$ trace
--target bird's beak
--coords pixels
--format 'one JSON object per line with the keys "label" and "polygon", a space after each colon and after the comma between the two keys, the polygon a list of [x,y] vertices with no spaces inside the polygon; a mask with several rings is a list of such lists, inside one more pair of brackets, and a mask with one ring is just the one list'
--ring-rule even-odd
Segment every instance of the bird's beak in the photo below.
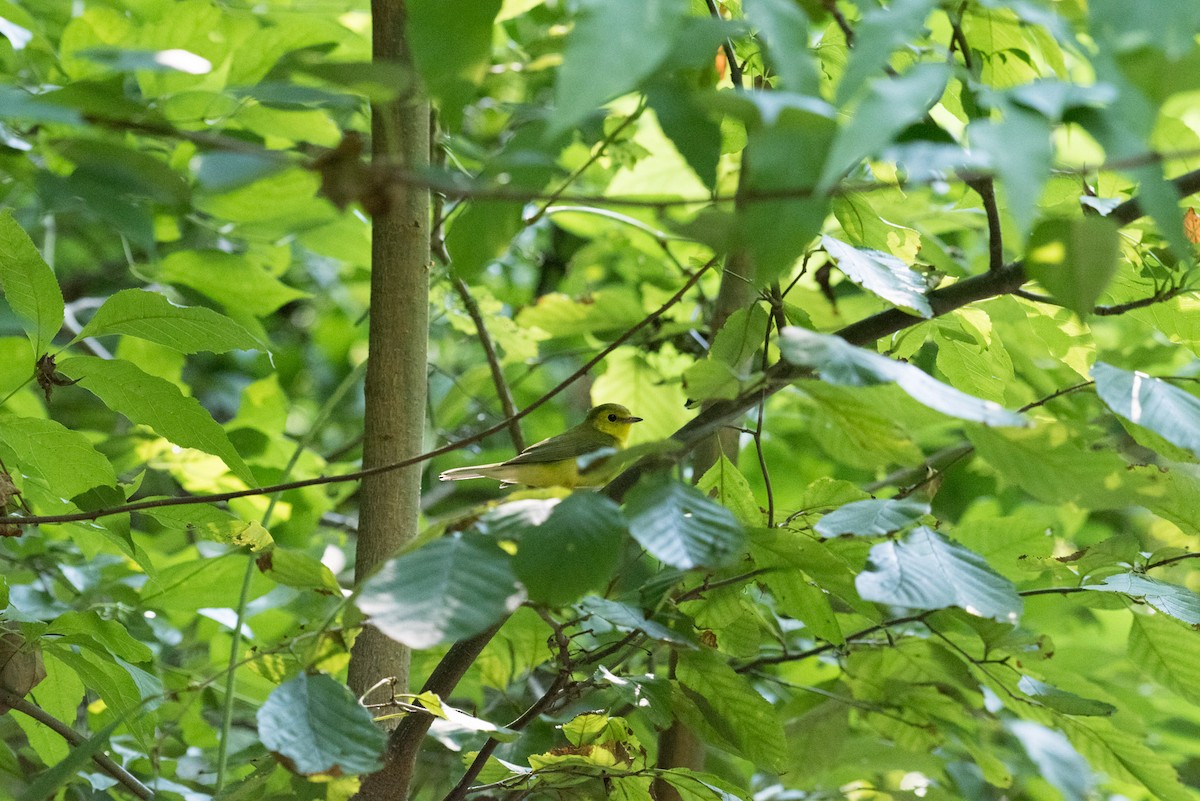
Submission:
{"label": "bird's beak", "polygon": [[630,424],[643,421],[643,418],[630,416],[623,418],[623,422],[629,423]]}

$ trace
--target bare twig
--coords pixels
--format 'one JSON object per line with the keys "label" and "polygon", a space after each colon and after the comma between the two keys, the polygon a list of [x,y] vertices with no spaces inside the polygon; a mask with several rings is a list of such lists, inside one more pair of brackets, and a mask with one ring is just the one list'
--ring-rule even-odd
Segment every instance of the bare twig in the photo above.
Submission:
{"label": "bare twig", "polygon": [[477,336],[486,358],[497,394],[505,417],[508,421],[508,430],[514,446],[518,452],[525,450],[525,445],[510,387],[505,378],[492,340],[486,326],[478,305],[465,282],[455,275],[451,283],[461,299],[466,310],[476,327]]}

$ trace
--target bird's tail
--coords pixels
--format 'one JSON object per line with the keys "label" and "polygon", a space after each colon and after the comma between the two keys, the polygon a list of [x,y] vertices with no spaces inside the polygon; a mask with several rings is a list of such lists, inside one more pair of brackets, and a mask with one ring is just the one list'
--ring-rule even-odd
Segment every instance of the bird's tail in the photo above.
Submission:
{"label": "bird's tail", "polygon": [[503,476],[494,475],[493,470],[501,466],[500,462],[491,464],[477,465],[452,469],[442,472],[438,479],[442,481],[453,481],[480,478],[503,478]]}

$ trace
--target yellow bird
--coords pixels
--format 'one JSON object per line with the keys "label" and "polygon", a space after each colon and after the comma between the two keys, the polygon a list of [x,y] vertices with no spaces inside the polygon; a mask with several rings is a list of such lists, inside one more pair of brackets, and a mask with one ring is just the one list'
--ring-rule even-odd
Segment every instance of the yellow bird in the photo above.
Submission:
{"label": "yellow bird", "polygon": [[503,462],[451,469],[440,474],[440,481],[450,481],[477,478],[500,479],[502,487],[517,484],[540,488],[556,486],[569,488],[595,486],[601,483],[607,472],[604,468],[609,456],[624,447],[632,424],[639,422],[643,419],[632,415],[627,408],[618,404],[602,404],[591,409],[584,421],[563,433],[531,445],[513,458]]}

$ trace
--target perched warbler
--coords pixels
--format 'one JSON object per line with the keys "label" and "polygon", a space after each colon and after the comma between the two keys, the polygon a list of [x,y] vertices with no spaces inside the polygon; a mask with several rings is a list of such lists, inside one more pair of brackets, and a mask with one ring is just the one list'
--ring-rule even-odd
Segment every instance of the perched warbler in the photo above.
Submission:
{"label": "perched warbler", "polygon": [[568,488],[594,486],[602,482],[607,473],[605,466],[609,456],[624,447],[632,424],[639,422],[643,419],[632,415],[627,408],[618,404],[602,404],[591,409],[584,421],[563,433],[531,445],[513,458],[503,462],[451,469],[441,473],[440,480],[448,481],[478,478],[500,479],[502,486],[521,484],[532,487],[560,486]]}

